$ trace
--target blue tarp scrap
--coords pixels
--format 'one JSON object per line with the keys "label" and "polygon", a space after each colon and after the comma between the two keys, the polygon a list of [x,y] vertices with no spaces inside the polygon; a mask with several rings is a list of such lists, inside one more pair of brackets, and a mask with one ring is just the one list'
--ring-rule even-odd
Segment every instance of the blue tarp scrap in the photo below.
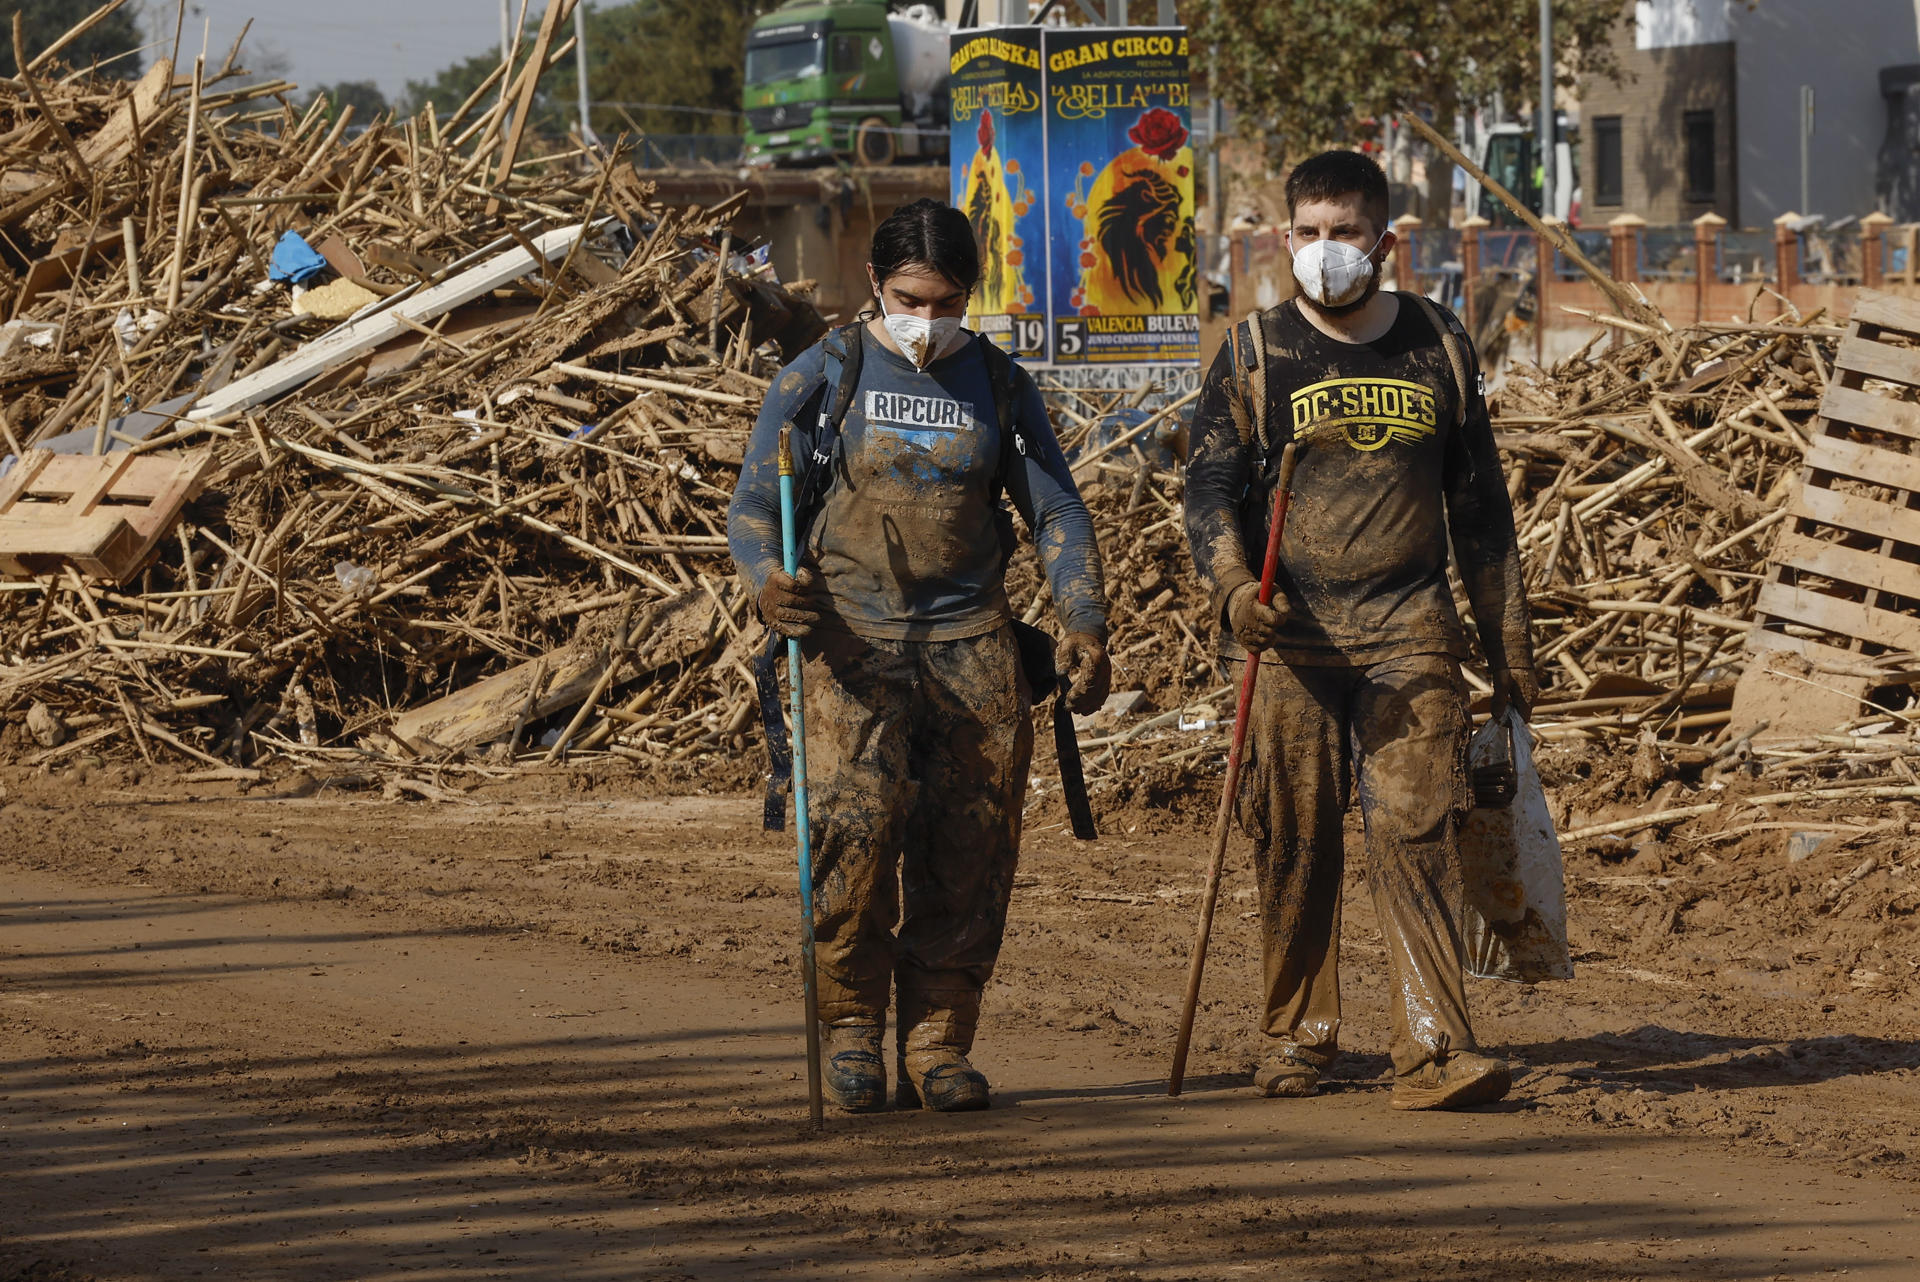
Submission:
{"label": "blue tarp scrap", "polygon": [[290,230],[283,234],[274,249],[270,260],[269,280],[303,285],[328,267],[326,260],[311,247],[299,233]]}

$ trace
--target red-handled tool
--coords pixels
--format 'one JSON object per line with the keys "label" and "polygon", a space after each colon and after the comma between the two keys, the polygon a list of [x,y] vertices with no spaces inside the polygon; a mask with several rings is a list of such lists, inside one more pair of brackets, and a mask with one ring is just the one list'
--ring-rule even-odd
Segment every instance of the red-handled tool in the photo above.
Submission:
{"label": "red-handled tool", "polygon": [[[1220,805],[1216,819],[1212,857],[1188,979],[1168,1087],[1170,1097],[1181,1093],[1193,1026],[1241,770],[1261,652],[1250,649],[1247,655]],[[1271,603],[1296,460],[1297,442],[1289,441],[1283,448],[1259,591],[1260,603]]]}

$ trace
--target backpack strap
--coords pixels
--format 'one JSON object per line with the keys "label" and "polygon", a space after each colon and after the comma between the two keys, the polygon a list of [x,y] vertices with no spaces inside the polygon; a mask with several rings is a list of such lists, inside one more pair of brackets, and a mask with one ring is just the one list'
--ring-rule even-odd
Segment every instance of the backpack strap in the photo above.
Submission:
{"label": "backpack strap", "polygon": [[823,372],[819,410],[810,454],[797,481],[795,506],[796,542],[803,542],[831,481],[833,459],[837,452],[841,428],[856,393],[864,358],[865,322],[857,320],[832,332],[823,344]]}
{"label": "backpack strap", "polygon": [[1242,398],[1248,409],[1248,424],[1241,430],[1241,442],[1244,447],[1257,438],[1263,455],[1270,449],[1270,439],[1267,424],[1268,405],[1267,398],[1266,344],[1261,310],[1256,309],[1250,312],[1243,326],[1236,327],[1231,331]]}
{"label": "backpack strap", "polygon": [[[1031,453],[1028,435],[1019,418],[1014,393],[1015,367],[1012,358],[984,335],[980,336],[997,424],[1003,435],[1003,443],[996,468],[991,500],[997,505],[1005,493],[1014,458],[1026,459]],[[1005,447],[1008,442],[1014,447],[1010,450]]]}
{"label": "backpack strap", "polygon": [[[823,343],[823,374],[818,391],[819,407],[809,455],[795,461],[798,469],[794,512],[796,545],[804,543],[830,483],[842,424],[856,393],[863,362],[865,322],[857,320],[831,332]],[[786,797],[792,781],[792,754],[779,684],[779,668],[785,653],[785,637],[768,628],[767,644],[752,666],[769,762],[763,808],[763,825],[767,831],[784,831],[786,822]]]}
{"label": "backpack strap", "polygon": [[1469,371],[1478,379],[1477,361],[1473,358],[1470,339],[1454,314],[1418,292],[1406,292],[1401,297],[1414,299],[1439,337],[1453,371],[1458,398],[1456,429],[1464,425],[1470,397]]}

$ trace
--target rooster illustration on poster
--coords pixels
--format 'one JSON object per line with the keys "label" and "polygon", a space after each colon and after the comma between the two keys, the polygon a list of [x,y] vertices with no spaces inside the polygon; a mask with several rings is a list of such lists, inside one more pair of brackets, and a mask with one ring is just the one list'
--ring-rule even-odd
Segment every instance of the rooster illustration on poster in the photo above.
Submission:
{"label": "rooster illustration on poster", "polygon": [[1070,309],[1082,316],[1161,313],[1193,310],[1197,297],[1193,156],[1188,130],[1174,112],[1156,106],[1143,112],[1126,133],[1133,146],[1115,156],[1097,173],[1091,162],[1081,162],[1077,183],[1062,199],[1081,229],[1078,284],[1068,299]]}

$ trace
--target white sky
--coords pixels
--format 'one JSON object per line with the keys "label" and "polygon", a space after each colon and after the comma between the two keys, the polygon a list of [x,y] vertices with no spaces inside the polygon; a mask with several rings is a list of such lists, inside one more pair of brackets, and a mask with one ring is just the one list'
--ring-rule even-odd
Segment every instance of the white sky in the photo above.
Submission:
{"label": "white sky", "polygon": [[[181,61],[186,68],[200,51],[203,27],[210,23],[208,59],[217,65],[248,18],[255,20],[243,48],[242,65],[252,66],[245,54],[271,47],[289,60],[287,77],[306,87],[348,80],[374,80],[391,99],[403,92],[408,79],[428,79],[441,68],[482,51],[498,50],[500,0],[188,0]],[[164,57],[171,46],[176,0],[141,0],[151,39],[164,29],[164,40],[156,56]],[[528,0],[531,16],[543,12],[545,0]],[[83,11],[93,8],[89,3],[75,6]],[[515,14],[521,0],[512,0]]]}

